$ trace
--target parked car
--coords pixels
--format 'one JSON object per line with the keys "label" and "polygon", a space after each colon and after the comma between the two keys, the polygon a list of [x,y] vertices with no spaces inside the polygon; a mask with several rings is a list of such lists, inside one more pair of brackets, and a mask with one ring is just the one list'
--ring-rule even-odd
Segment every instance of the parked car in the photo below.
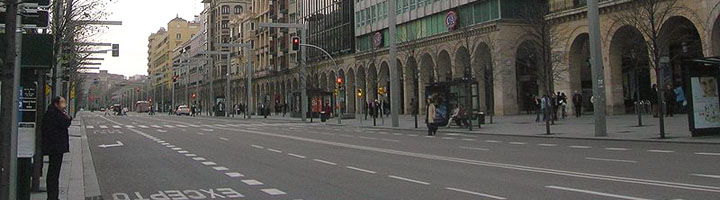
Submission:
{"label": "parked car", "polygon": [[176,111],[176,114],[179,115],[188,115],[189,117],[190,113],[190,108],[188,106],[184,105],[181,106],[180,105]]}

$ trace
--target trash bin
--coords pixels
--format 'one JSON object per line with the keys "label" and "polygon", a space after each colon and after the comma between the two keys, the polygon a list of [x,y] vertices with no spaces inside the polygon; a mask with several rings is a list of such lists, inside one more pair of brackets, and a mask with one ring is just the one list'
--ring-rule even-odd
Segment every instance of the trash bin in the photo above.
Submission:
{"label": "trash bin", "polygon": [[322,111],[320,113],[321,122],[326,122],[327,120],[326,112]]}
{"label": "trash bin", "polygon": [[479,112],[478,115],[478,123],[481,124],[486,124],[485,119],[485,113],[483,112]]}

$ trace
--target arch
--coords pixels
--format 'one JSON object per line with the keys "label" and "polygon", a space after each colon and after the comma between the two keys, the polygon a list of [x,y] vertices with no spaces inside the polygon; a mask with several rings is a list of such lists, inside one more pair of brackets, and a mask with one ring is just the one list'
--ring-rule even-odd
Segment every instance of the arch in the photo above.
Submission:
{"label": "arch", "polygon": [[472,66],[470,53],[468,50],[465,46],[460,46],[455,53],[455,57],[454,64],[452,68],[452,79],[460,79],[467,75],[468,76],[472,76],[471,71],[471,66],[470,68],[471,64]]}
{"label": "arch", "polygon": [[356,103],[355,103],[357,99],[356,94],[357,87],[355,80],[356,80],[355,73],[353,69],[354,68],[348,68],[346,73],[345,75],[346,91],[345,89],[346,97],[346,101],[347,103],[346,108],[348,113],[356,113]]}
{"label": "arch", "polygon": [[420,98],[419,91],[420,87],[419,74],[419,70],[417,61],[414,56],[409,56],[407,60],[406,64],[404,68],[404,80],[406,84],[403,84],[405,97],[410,97],[405,102],[405,107],[404,111],[407,114],[419,113],[420,109],[418,102],[418,100],[422,100],[424,98]]}
{"label": "arch", "polygon": [[[607,86],[613,88],[608,96],[608,111],[613,114],[621,114],[634,111],[634,101],[638,99],[649,99],[650,97],[652,83],[649,53],[643,36],[638,29],[629,25],[618,28],[610,42],[609,51],[609,61],[610,75]],[[583,111],[593,110],[589,107]]]}
{"label": "arch", "polygon": [[[584,33],[577,36],[571,43],[568,57],[569,59],[569,79],[570,91],[572,91],[571,95],[580,94],[583,98],[583,105],[591,105],[589,96],[592,96],[592,70],[590,66],[589,33]],[[570,110],[574,113],[583,111],[575,110],[575,106],[570,106]],[[586,106],[586,111],[591,111],[590,106]]]}
{"label": "arch", "polygon": [[443,50],[439,52],[435,71],[437,77],[437,81],[440,82],[444,82],[451,81],[452,77],[452,71],[451,69],[452,65],[450,56],[448,52],[444,50]]}
{"label": "arch", "polygon": [[363,111],[364,113],[364,107],[367,102],[368,97],[367,93],[368,93],[367,81],[367,77],[365,72],[365,68],[362,66],[358,66],[356,74],[357,87],[358,89],[362,89],[364,94],[363,95],[358,101],[356,105],[356,107],[359,111]]}
{"label": "arch", "polygon": [[475,47],[473,58],[472,70],[479,84],[479,91],[478,95],[480,99],[479,105],[481,110],[485,111],[490,114],[494,111],[494,81],[497,76],[500,76],[500,69],[495,69],[493,65],[492,51],[490,47],[487,43],[481,43]]}
{"label": "arch", "polygon": [[328,82],[327,84],[328,78],[327,79],[328,75],[326,72],[322,72],[319,78],[319,83],[318,88],[323,89],[321,90],[326,90],[327,88]]}
{"label": "arch", "polygon": [[375,64],[370,64],[370,65],[366,73],[367,79],[366,88],[366,92],[370,101],[378,98],[377,95],[378,79],[377,77],[378,75]]}
{"label": "arch", "polygon": [[670,84],[671,85],[682,85],[689,89],[689,80],[685,79],[684,72],[688,72],[687,65],[682,64],[683,59],[688,58],[704,57],[703,45],[700,34],[698,30],[691,20],[681,16],[674,16],[665,21],[665,22],[660,30],[660,37],[659,41],[662,42],[662,55],[667,55],[671,60],[670,70],[663,77],[665,82],[663,86]]}
{"label": "arch", "polygon": [[380,66],[380,68],[378,74],[378,87],[383,87],[387,89],[389,88],[390,84],[390,73],[389,66],[388,62],[383,61]]}
{"label": "arch", "polygon": [[538,73],[540,72],[538,68],[537,69],[538,61],[537,49],[531,41],[525,40],[518,46],[515,59],[517,92],[516,94],[518,105],[520,111],[524,110],[529,113],[535,110],[534,99],[540,95],[540,86]]}

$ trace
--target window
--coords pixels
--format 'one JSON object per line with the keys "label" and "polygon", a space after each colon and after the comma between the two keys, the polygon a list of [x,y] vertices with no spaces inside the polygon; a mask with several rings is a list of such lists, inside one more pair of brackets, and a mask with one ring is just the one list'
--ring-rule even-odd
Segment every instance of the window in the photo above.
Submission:
{"label": "window", "polygon": [[223,20],[221,23],[221,28],[224,29],[228,29],[229,27],[229,21],[227,20]]}
{"label": "window", "polygon": [[222,6],[221,9],[221,14],[229,14],[230,12],[230,7],[226,5],[224,6]]}
{"label": "window", "polygon": [[237,14],[241,14],[243,10],[242,6],[238,6],[240,5],[234,7],[234,13]]}
{"label": "window", "polygon": [[181,33],[177,33],[179,34],[176,34],[176,39],[178,40],[182,39],[182,37]]}

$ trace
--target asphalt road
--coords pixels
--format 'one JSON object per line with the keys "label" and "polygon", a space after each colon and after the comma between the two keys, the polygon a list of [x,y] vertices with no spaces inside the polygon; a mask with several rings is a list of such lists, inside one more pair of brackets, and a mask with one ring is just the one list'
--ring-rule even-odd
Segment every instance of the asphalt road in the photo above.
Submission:
{"label": "asphalt road", "polygon": [[104,199],[330,199],[600,199],[720,199],[720,145],[585,140],[479,135],[445,134],[441,132],[435,137],[426,136],[423,130],[411,131],[364,128],[257,119],[253,120],[132,114],[124,117],[104,116],[100,113],[83,113],[95,167]]}

